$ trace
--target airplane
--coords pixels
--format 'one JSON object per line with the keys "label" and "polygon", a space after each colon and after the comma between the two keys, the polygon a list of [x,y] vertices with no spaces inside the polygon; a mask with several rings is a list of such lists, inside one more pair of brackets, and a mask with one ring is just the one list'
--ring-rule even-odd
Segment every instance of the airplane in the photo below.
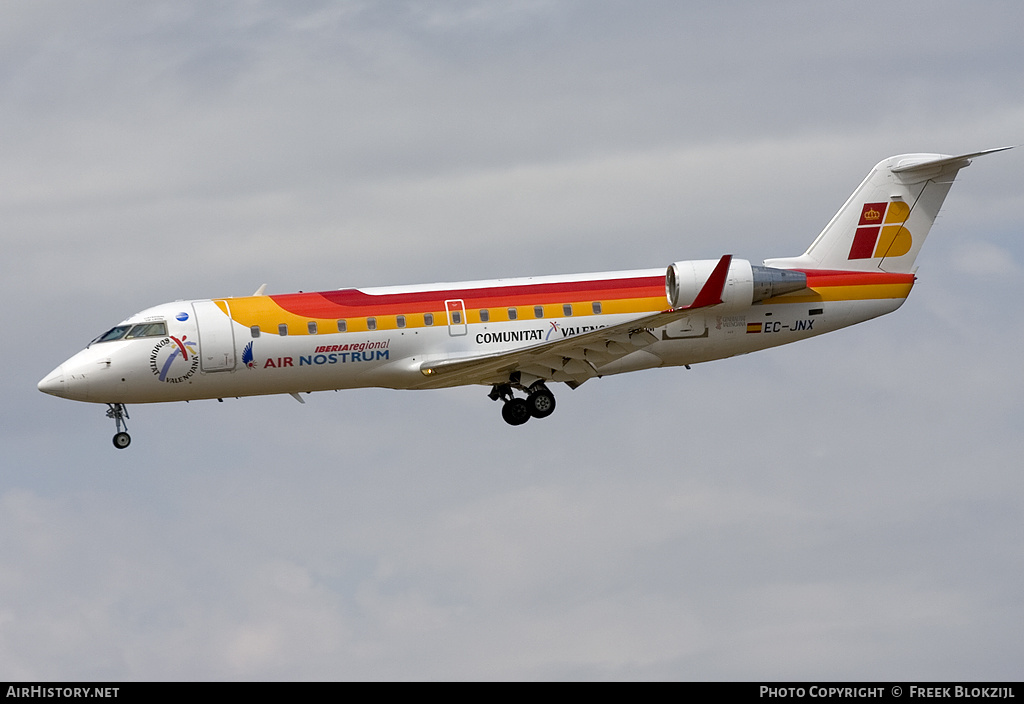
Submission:
{"label": "airplane", "polygon": [[287,393],[303,404],[302,393],[365,387],[432,389],[472,384],[490,387],[489,398],[501,402],[502,419],[513,426],[549,416],[556,408],[549,384],[563,383],[573,390],[592,378],[665,366],[686,366],[800,341],[893,312],[903,304],[916,280],[914,263],[957,173],[975,158],[1010,148],[1006,147],[959,155],[903,154],[880,161],[801,256],[765,260],[761,266],[726,254],[717,260],[679,261],[658,269],[265,295],[265,284],[252,296],[177,301],[142,310],[105,332],[38,382],[39,391],[59,397],[104,405],[115,424],[114,447],[129,447],[127,405]]}

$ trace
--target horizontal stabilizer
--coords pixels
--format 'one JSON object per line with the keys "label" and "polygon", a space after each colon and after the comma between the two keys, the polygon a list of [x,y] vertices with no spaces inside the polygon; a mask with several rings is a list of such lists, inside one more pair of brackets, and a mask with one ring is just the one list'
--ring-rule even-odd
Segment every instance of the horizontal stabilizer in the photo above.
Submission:
{"label": "horizontal stabilizer", "polygon": [[[904,164],[902,162],[889,170],[896,174],[905,174],[917,171],[925,171],[950,165],[960,162],[969,162],[969,160],[978,157],[1011,149],[1014,147],[1003,147],[990,149],[963,155],[945,157],[929,160]],[[967,166],[967,163],[963,163],[959,167]]]}

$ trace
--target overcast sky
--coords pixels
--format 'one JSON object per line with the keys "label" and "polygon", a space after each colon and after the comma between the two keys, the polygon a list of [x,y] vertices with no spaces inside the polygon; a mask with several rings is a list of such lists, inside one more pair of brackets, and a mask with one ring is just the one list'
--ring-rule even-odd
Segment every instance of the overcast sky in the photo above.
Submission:
{"label": "overcast sky", "polygon": [[312,394],[302,406],[288,396],[130,407],[132,447],[115,451],[104,407],[41,395],[35,383],[95,336],[136,311],[168,300],[306,290],[652,267],[728,253],[752,260],[800,254],[878,160],[920,150],[953,154],[1024,143],[1024,7],[1019,2],[697,3],[661,2],[88,2],[28,0],[0,4],[0,287],[6,336],[0,396],[0,680],[215,679],[1020,679],[1024,616],[1023,315],[1019,300],[1024,280],[1024,149],[988,156],[962,171],[919,259],[919,284],[896,314],[795,345],[694,367],[643,372],[554,389],[559,409],[550,419],[510,428],[482,387],[424,392],[373,390]]}

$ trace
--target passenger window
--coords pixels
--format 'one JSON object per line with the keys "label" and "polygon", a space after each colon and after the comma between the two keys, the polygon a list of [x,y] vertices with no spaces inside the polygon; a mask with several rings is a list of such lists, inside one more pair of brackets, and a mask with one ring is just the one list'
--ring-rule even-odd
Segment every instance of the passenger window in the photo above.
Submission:
{"label": "passenger window", "polygon": [[284,323],[278,325],[279,335],[282,336],[288,336],[288,325]]}
{"label": "passenger window", "polygon": [[256,338],[260,337],[261,331],[259,325],[254,325],[250,327],[250,329],[252,338]]}
{"label": "passenger window", "polygon": [[432,313],[424,313],[424,324],[427,326],[432,326],[434,323],[434,317]]}
{"label": "passenger window", "polygon": [[307,323],[307,327],[309,334],[313,335],[317,334],[317,321],[310,321]]}
{"label": "passenger window", "polygon": [[451,311],[452,319],[452,324],[462,324],[462,315],[461,311]]}
{"label": "passenger window", "polygon": [[534,310],[535,318],[539,319],[544,317],[544,309],[542,305],[534,306]]}
{"label": "passenger window", "polygon": [[592,308],[593,314],[598,315],[602,314],[602,304],[599,300],[592,303]]}
{"label": "passenger window", "polygon": [[481,309],[479,312],[480,320],[482,322],[489,322],[489,310],[485,309]]}
{"label": "passenger window", "polygon": [[376,330],[377,324],[375,317],[369,317],[366,321],[367,326],[368,330]]}
{"label": "passenger window", "polygon": [[347,328],[347,321],[343,319],[338,319],[337,324],[338,332],[346,332]]}
{"label": "passenger window", "polygon": [[512,307],[507,310],[509,320],[517,320],[517,308]]}
{"label": "passenger window", "polygon": [[406,328],[406,319],[404,315],[399,315],[396,317],[397,327],[400,328]]}
{"label": "passenger window", "polygon": [[566,316],[572,316],[573,312],[572,305],[570,304],[563,304],[563,314]]}

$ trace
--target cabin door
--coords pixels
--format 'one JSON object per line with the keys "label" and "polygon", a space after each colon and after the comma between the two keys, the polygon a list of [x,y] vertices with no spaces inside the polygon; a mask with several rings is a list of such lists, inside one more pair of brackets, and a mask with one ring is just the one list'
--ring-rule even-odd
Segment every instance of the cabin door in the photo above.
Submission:
{"label": "cabin door", "polygon": [[[203,372],[232,371],[236,364],[232,324],[232,320],[215,301],[197,301],[192,303],[198,325],[200,365]],[[224,308],[229,310],[227,301],[218,301]]]}
{"label": "cabin door", "polygon": [[450,336],[465,336],[468,332],[464,302],[461,298],[452,300],[446,300],[445,303],[448,321],[448,327]]}

